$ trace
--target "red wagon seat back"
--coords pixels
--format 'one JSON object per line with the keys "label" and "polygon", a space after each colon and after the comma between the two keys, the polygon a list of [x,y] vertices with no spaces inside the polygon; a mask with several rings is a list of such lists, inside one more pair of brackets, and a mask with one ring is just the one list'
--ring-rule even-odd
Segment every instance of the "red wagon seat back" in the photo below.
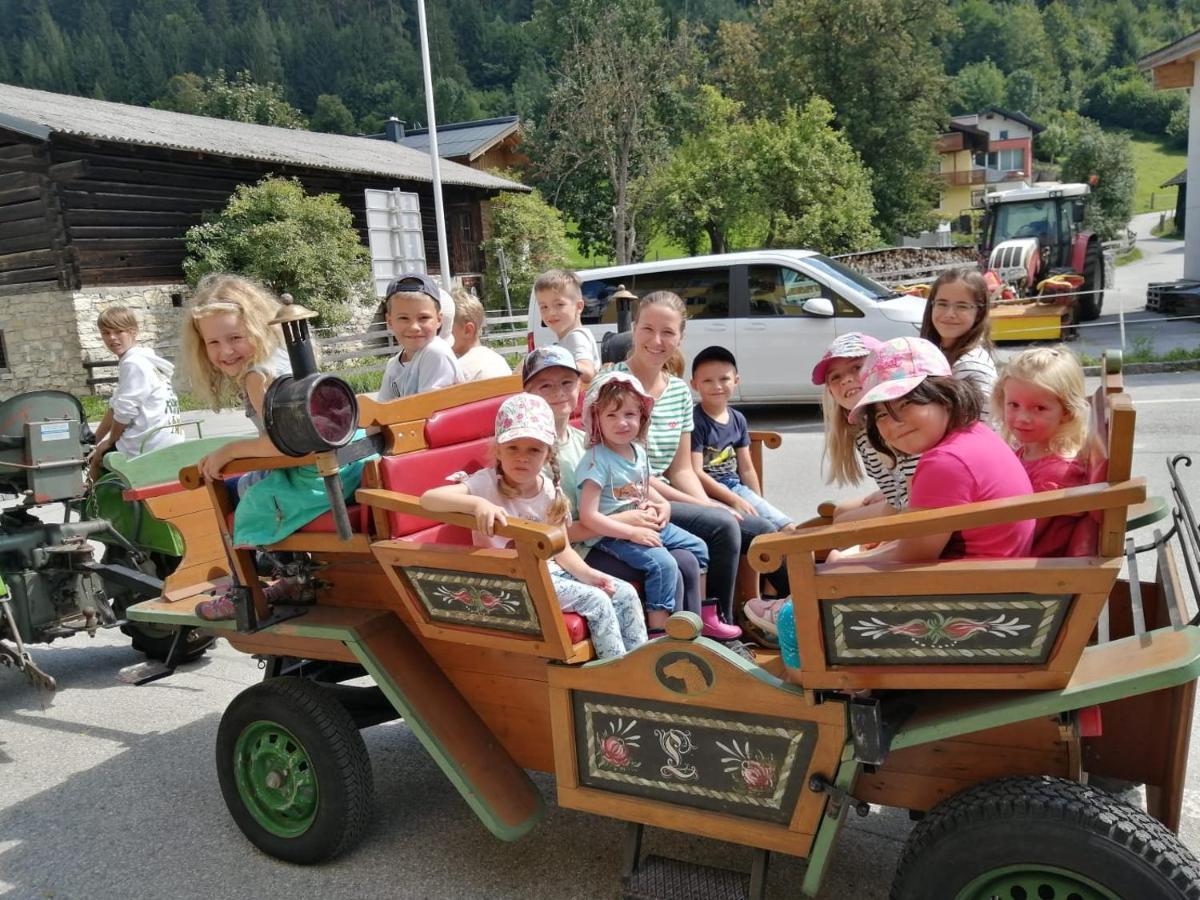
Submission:
{"label": "red wagon seat back", "polygon": [[[469,474],[491,464],[490,447],[494,434],[494,423],[497,410],[507,397],[500,396],[438,411],[429,416],[425,424],[424,437],[427,449],[381,459],[379,466],[381,486],[386,489],[419,497],[425,490],[445,484],[448,476],[461,471]],[[427,518],[389,511],[389,538],[407,537],[438,524]]]}

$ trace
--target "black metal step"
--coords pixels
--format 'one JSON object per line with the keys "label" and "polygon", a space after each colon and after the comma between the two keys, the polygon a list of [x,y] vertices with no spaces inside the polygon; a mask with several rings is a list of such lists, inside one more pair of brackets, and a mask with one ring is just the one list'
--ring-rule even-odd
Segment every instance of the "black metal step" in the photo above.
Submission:
{"label": "black metal step", "polygon": [[622,900],[750,900],[750,879],[749,873],[691,863],[650,854],[643,858],[634,873],[622,879]]}

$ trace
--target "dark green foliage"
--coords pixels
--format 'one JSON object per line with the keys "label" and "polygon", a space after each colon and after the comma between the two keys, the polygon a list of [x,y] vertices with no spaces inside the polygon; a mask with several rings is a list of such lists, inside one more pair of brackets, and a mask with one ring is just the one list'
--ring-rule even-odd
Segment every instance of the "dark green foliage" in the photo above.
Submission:
{"label": "dark green foliage", "polygon": [[254,186],[241,185],[222,212],[186,232],[188,256],[184,263],[185,276],[192,285],[209,272],[235,272],[260,279],[278,293],[291,293],[296,301],[320,313],[322,326],[333,326],[347,322],[353,304],[375,302],[369,287],[368,254],[352,224],[351,215],[334,194],[308,195],[297,180],[268,177]]}
{"label": "dark green foliage", "polygon": [[1121,127],[1150,134],[1166,134],[1173,115],[1179,110],[1186,109],[1186,94],[1181,91],[1160,91],[1155,89],[1149,77],[1134,67],[1107,70],[1092,81],[1086,92],[1082,113],[1107,125]]}

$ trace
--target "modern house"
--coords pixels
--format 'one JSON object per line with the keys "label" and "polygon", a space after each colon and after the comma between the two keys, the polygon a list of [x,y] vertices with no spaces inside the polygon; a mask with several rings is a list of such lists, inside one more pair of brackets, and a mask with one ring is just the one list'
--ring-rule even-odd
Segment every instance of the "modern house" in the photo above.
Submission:
{"label": "modern house", "polygon": [[1022,113],[991,107],[978,113],[956,116],[951,119],[949,130],[940,136],[936,145],[939,155],[939,173],[944,185],[939,211],[949,217],[954,218],[981,207],[983,195],[987,192],[1018,186],[1022,182],[1033,180],[1033,138],[1046,129]]}
{"label": "modern house", "polygon": [[[1157,89],[1177,89],[1190,88],[1187,166],[1184,175],[1185,182],[1188,173],[1195,177],[1200,170],[1200,29],[1149,54],[1138,62],[1142,70],[1151,72]],[[1184,277],[1186,281],[1200,282],[1200,189],[1185,194],[1185,183],[1180,183],[1179,210],[1184,227]]]}
{"label": "modern house", "polygon": [[[424,256],[432,273],[438,273],[429,155],[396,143],[241,123],[0,85],[0,398],[31,388],[85,389],[84,359],[106,356],[94,331],[97,310],[116,301],[132,306],[143,321],[143,338],[172,357],[186,289],[182,272],[185,232],[208,212],[222,209],[238,185],[255,183],[268,175],[295,177],[311,192],[333,192],[348,209],[365,244],[370,233],[389,229],[388,220],[406,216],[408,246]],[[471,223],[471,230],[449,233],[453,275],[478,272],[483,265],[476,236],[483,234],[481,204],[503,190],[527,191],[523,185],[448,161],[440,167],[447,216]],[[384,197],[384,208],[368,210],[370,198]],[[385,205],[391,196],[405,201],[392,210]]]}

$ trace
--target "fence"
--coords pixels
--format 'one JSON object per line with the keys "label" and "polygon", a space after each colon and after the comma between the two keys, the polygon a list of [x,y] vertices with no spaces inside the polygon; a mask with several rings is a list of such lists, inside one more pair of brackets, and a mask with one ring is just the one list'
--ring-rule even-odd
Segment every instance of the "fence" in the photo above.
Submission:
{"label": "fence", "polygon": [[[373,324],[366,331],[347,335],[321,335],[318,328],[317,341],[320,364],[324,366],[344,363],[358,371],[365,372],[383,371],[387,360],[400,350],[392,332],[382,322]],[[525,352],[527,344],[527,315],[488,315],[485,320],[485,329],[481,341],[503,355]],[[93,389],[99,385],[116,384],[116,375],[96,375],[97,371],[116,367],[118,363],[116,359],[84,361],[82,365],[88,375],[86,384]],[[355,364],[355,360],[374,360],[361,365]]]}

